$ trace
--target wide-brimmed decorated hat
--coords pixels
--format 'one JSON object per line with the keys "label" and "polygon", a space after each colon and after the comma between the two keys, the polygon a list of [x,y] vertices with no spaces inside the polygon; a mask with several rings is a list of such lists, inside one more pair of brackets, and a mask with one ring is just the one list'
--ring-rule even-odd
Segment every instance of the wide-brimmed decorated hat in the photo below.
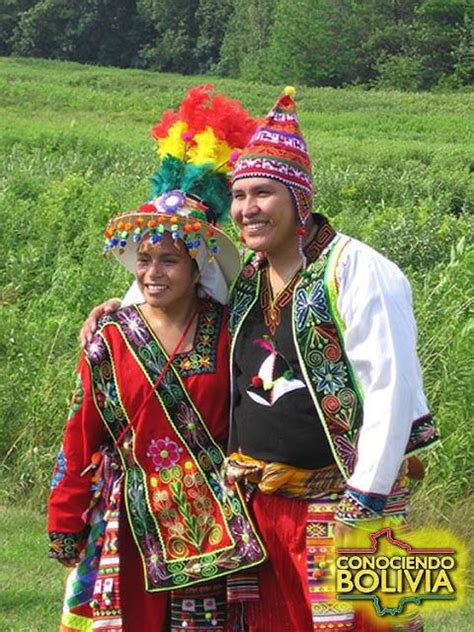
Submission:
{"label": "wide-brimmed decorated hat", "polygon": [[238,273],[240,266],[238,251],[232,241],[219,226],[229,215],[231,201],[230,186],[230,174],[235,162],[257,127],[257,121],[251,118],[239,102],[222,95],[212,96],[213,86],[203,85],[189,90],[177,111],[167,110],[152,130],[151,135],[155,140],[160,164],[158,169],[151,179],[152,195],[150,200],[135,210],[122,213],[110,221],[105,232],[104,251],[113,253],[128,270],[134,271],[138,245],[146,236],[150,245],[159,246],[165,232],[169,232],[174,240],[182,240],[191,256],[196,259],[201,275],[202,284],[211,296],[222,296],[223,291],[212,292],[212,283],[229,286]]}
{"label": "wide-brimmed decorated hat", "polygon": [[218,265],[228,285],[238,274],[240,267],[240,260],[238,250],[232,241],[208,216],[208,208],[201,202],[177,189],[156,197],[135,210],[122,213],[110,221],[105,231],[105,240],[104,251],[113,253],[121,264],[134,273],[138,246],[146,237],[152,246],[159,245],[164,237],[165,232],[169,232],[173,240],[182,240],[190,256],[197,261],[199,269],[214,263]]}

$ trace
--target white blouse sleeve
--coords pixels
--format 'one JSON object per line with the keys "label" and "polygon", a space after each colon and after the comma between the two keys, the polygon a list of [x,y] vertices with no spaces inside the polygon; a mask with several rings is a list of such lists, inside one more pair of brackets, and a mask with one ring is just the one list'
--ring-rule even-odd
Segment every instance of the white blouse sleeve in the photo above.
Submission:
{"label": "white blouse sleeve", "polygon": [[348,486],[365,493],[388,495],[397,477],[403,460],[413,421],[427,413],[426,401],[423,393],[421,372],[416,350],[417,329],[413,313],[410,283],[397,266],[369,247],[353,239],[344,251],[336,271],[339,287],[337,308],[346,326],[344,336],[346,353],[353,366],[363,394],[363,422],[358,441],[356,466],[348,482]]}
{"label": "white blouse sleeve", "polygon": [[137,303],[140,304],[145,302],[143,295],[139,288],[137,281],[135,280],[130,287],[122,300],[121,306],[124,307]]}

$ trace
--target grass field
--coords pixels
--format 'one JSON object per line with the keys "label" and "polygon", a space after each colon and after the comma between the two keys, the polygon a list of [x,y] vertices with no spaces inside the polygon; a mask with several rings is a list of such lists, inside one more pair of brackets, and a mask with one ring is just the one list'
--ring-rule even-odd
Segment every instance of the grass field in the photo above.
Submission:
{"label": "grass field", "polygon": [[[109,216],[145,201],[149,192],[148,177],[156,168],[154,149],[147,133],[166,107],[177,106],[187,88],[210,79],[87,66],[72,63],[6,58],[0,60],[0,215],[1,283],[0,374],[0,533],[7,533],[8,545],[1,548],[0,579],[8,591],[0,603],[0,630],[54,630],[63,573],[43,557],[42,512],[49,485],[48,481],[63,427],[78,349],[76,332],[91,306],[113,295],[122,295],[129,282],[127,274],[101,258],[101,233]],[[313,157],[317,210],[328,215],[338,228],[368,242],[401,265],[412,283],[427,397],[442,433],[443,447],[428,459],[428,476],[414,498],[414,521],[449,526],[470,543],[473,537],[472,456],[474,449],[472,391],[472,299],[474,179],[474,93],[438,94],[297,88],[300,115]],[[241,99],[254,115],[265,114],[282,87],[215,79],[215,87]],[[465,630],[460,617],[430,622],[431,630]]]}

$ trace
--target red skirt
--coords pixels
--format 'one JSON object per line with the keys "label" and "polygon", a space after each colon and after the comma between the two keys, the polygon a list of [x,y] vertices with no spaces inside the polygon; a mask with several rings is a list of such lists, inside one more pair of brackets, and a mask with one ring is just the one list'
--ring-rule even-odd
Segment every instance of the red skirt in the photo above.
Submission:
{"label": "red skirt", "polygon": [[[248,632],[375,632],[389,631],[389,626],[375,623],[362,612],[354,612],[343,602],[337,600],[334,592],[335,582],[330,570],[331,557],[335,556],[333,535],[334,523],[334,511],[339,499],[320,499],[312,501],[285,498],[281,496],[264,494],[257,490],[251,502],[252,513],[257,527],[267,548],[269,561],[258,568],[260,598],[259,602],[248,605]],[[418,618],[418,623],[408,625],[405,629],[419,632],[423,629]],[[321,573],[318,566],[323,566],[325,570]]]}

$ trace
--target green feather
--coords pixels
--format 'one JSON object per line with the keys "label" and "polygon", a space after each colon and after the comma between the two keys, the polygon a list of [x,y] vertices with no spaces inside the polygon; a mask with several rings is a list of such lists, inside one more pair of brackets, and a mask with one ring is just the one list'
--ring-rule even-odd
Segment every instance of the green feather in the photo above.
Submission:
{"label": "green feather", "polygon": [[221,223],[229,213],[231,197],[226,175],[212,171],[212,164],[194,165],[182,161],[172,156],[167,156],[163,161],[161,167],[151,178],[153,197],[177,189],[183,192],[192,194],[200,198],[214,213],[217,221]]}

